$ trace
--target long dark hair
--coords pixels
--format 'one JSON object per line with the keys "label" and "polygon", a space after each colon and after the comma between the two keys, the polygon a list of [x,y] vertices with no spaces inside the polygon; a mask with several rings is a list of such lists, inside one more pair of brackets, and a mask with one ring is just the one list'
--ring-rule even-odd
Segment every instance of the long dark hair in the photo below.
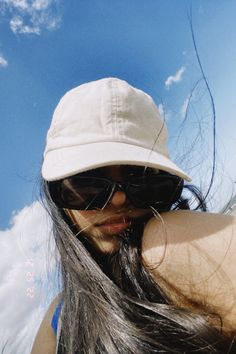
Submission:
{"label": "long dark hair", "polygon": [[[106,354],[187,353],[225,353],[236,352],[236,347],[232,340],[222,334],[219,324],[218,329],[210,324],[208,320],[211,315],[203,307],[200,311],[191,306],[191,299],[185,299],[192,309],[180,308],[174,305],[168,297],[162,285],[168,283],[166,279],[160,279],[160,283],[153,279],[142,258],[141,247],[142,235],[147,219],[141,217],[127,232],[125,236],[120,238],[120,246],[116,252],[111,254],[100,254],[87,239],[82,230],[75,229],[72,223],[63,210],[57,208],[51,199],[47,182],[43,180],[42,187],[43,201],[53,221],[53,232],[61,260],[60,270],[62,275],[63,293],[62,325],[58,352],[66,354]],[[206,212],[206,205],[198,189],[192,186],[185,186],[196,198],[195,208]],[[183,194],[176,204],[172,206],[172,210],[183,209],[190,209],[190,202]],[[153,211],[154,215],[158,214]]]}

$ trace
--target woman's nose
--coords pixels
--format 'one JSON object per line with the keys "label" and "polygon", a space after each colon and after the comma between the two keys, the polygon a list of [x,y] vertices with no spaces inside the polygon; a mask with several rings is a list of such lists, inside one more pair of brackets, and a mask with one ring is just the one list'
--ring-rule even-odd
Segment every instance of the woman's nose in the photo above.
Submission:
{"label": "woman's nose", "polygon": [[120,207],[127,203],[128,200],[125,192],[121,191],[115,191],[111,198],[110,203],[111,204],[116,207]]}

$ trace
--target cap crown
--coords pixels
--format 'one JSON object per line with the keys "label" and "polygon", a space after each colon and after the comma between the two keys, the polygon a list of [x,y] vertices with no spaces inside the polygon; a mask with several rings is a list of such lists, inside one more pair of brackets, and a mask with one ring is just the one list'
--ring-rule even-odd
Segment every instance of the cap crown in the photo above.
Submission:
{"label": "cap crown", "polygon": [[55,110],[50,128],[47,135],[47,143],[44,156],[50,151],[69,147],[102,142],[120,142],[138,146],[158,152],[168,158],[167,141],[167,130],[165,124],[161,118],[157,107],[150,96],[142,91],[131,86],[125,81],[115,78],[106,78],[84,84],[69,91],[63,96]]}

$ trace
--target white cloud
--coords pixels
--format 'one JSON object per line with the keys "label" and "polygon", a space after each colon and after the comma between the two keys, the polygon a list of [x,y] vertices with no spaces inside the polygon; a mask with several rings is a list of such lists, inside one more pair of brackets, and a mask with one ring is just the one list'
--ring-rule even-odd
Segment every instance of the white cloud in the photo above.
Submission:
{"label": "white cloud", "polygon": [[164,107],[163,104],[159,104],[158,107],[159,112],[161,116],[162,117],[166,116],[165,115]]}
{"label": "white cloud", "polygon": [[158,109],[161,116],[165,122],[168,122],[170,119],[172,114],[170,110],[167,109],[166,105],[165,105],[161,103],[161,104],[158,105]]}
{"label": "white cloud", "polygon": [[12,6],[19,9],[23,10],[27,9],[28,5],[27,0],[3,0],[2,2],[7,4],[8,6]]}
{"label": "white cloud", "polygon": [[53,30],[57,29],[60,25],[61,21],[61,16],[59,13],[59,5],[62,0],[0,0],[1,5],[4,13],[9,15],[9,25],[11,30],[16,34],[33,34],[40,35],[43,30]]}
{"label": "white cloud", "polygon": [[0,300],[1,304],[0,321],[0,348],[6,347],[3,354],[18,354],[29,353],[35,336],[43,316],[52,299],[58,291],[55,282],[56,256],[52,256],[54,248],[49,247],[48,241],[50,238],[50,224],[46,214],[42,207],[38,202],[34,202],[33,204],[23,209],[12,218],[12,227],[0,232],[0,246],[1,250],[0,265]]}
{"label": "white cloud", "polygon": [[40,32],[40,28],[37,26],[32,26],[24,25],[23,19],[18,16],[16,16],[10,20],[10,27],[13,32],[13,33],[28,34],[26,33],[31,34],[29,33],[38,34],[39,36]]}
{"label": "white cloud", "polygon": [[184,101],[181,107],[180,112],[182,118],[185,118],[186,113],[188,108],[191,97],[189,94],[186,99]]}
{"label": "white cloud", "polygon": [[32,7],[37,10],[43,10],[47,8],[49,5],[50,7],[50,3],[51,1],[49,0],[36,0],[32,3]]}
{"label": "white cloud", "polygon": [[0,67],[7,67],[8,66],[8,62],[0,53]]}
{"label": "white cloud", "polygon": [[182,80],[182,76],[186,69],[186,68],[182,66],[173,76],[169,76],[166,80],[165,83],[166,88],[169,89],[169,88],[173,83],[177,83],[181,81]]}

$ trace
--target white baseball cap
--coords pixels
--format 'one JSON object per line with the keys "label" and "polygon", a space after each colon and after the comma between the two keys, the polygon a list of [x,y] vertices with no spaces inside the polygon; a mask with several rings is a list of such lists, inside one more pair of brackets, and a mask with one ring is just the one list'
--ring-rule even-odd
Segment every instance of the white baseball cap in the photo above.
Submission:
{"label": "white baseball cap", "polygon": [[154,102],[150,96],[142,91],[117,78],[105,78],[99,80],[83,84],[67,92],[60,101],[54,112],[51,125],[48,131],[42,171],[43,178],[48,181],[58,180],[85,171],[103,166],[118,165],[134,165],[145,166],[166,171],[191,182],[191,178],[170,159],[167,147],[167,129]]}

